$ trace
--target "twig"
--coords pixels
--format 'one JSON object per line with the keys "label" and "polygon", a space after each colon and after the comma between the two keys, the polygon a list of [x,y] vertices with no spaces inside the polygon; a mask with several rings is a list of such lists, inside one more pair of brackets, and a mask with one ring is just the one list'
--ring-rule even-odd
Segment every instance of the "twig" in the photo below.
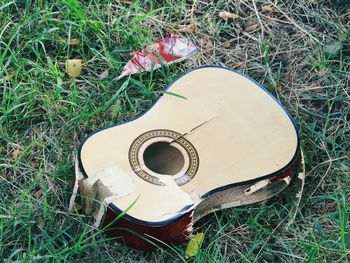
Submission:
{"label": "twig", "polygon": [[264,38],[264,27],[260,18],[260,16],[254,0],[252,0],[253,6],[254,6],[254,10],[256,14],[258,21],[260,25],[261,33],[260,38],[260,42],[263,42]]}

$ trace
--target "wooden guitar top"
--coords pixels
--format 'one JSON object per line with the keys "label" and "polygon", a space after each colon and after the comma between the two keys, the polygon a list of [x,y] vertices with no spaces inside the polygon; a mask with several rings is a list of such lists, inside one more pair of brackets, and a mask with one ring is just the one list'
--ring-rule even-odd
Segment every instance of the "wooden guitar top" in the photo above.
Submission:
{"label": "wooden guitar top", "polygon": [[125,211],[130,208],[127,212],[128,217],[139,222],[154,224],[165,222],[191,210],[201,202],[205,196],[228,187],[256,181],[273,176],[278,172],[286,168],[295,157],[298,147],[298,134],[292,119],[284,109],[269,93],[248,77],[228,69],[217,67],[205,67],[193,70],[176,80],[150,109],[139,117],[129,122],[101,130],[91,135],[82,143],[78,155],[79,165],[83,173],[92,183],[98,180],[102,190],[98,194],[108,199],[113,209]]}

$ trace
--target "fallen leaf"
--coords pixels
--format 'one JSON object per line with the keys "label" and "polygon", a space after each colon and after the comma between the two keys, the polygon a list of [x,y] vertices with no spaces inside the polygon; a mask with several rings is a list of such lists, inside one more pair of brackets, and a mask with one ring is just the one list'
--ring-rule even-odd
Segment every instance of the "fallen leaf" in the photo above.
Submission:
{"label": "fallen leaf", "polygon": [[253,24],[246,27],[245,30],[247,32],[251,32],[256,30],[260,28],[260,26],[257,22],[257,24]]}
{"label": "fallen leaf", "polygon": [[272,5],[266,5],[262,6],[261,10],[264,12],[273,13],[275,11],[275,7]]}
{"label": "fallen leaf", "polygon": [[196,24],[192,23],[194,24],[184,26],[179,29],[178,31],[186,33],[193,33],[195,32],[197,28]]}
{"label": "fallen leaf", "polygon": [[121,3],[124,4],[132,5],[132,1],[126,0],[120,0]]}
{"label": "fallen leaf", "polygon": [[12,153],[12,159],[15,160],[22,151],[23,150],[17,149],[15,149]]}
{"label": "fallen leaf", "polygon": [[80,59],[71,59],[66,61],[66,71],[70,76],[75,78],[80,76],[80,75],[82,68],[82,60]]}
{"label": "fallen leaf", "polygon": [[[154,44],[147,48],[142,50],[138,49],[133,51],[132,57],[124,66],[122,71],[116,80],[120,80],[123,77],[142,72],[148,71],[152,71],[159,68],[163,65],[168,65],[182,61],[190,57],[195,53],[197,49],[195,45],[188,39],[180,35],[173,34],[169,34],[163,38],[157,40],[156,45]],[[195,24],[190,26],[182,29],[182,31],[189,32],[193,32],[195,29]],[[148,52],[154,50],[157,49],[153,52]]]}
{"label": "fallen leaf", "polygon": [[208,36],[201,38],[200,43],[201,41],[201,46],[207,51],[211,51],[213,49],[213,45],[212,42]]}
{"label": "fallen leaf", "polygon": [[40,199],[43,195],[43,193],[42,189],[40,189],[33,194],[36,199]]}
{"label": "fallen leaf", "polygon": [[340,20],[345,24],[350,20],[350,13],[346,13],[346,14],[340,16]]}
{"label": "fallen leaf", "polygon": [[14,148],[10,155],[10,158],[13,160],[17,159],[18,156],[22,153],[24,149],[21,145],[15,144],[14,143]]}
{"label": "fallen leaf", "polygon": [[229,48],[234,41],[234,38],[232,38],[230,39],[223,44],[224,49],[225,48]]}
{"label": "fallen leaf", "polygon": [[106,79],[109,75],[109,70],[107,69],[105,70],[101,73],[99,74],[98,78],[101,80]]}
{"label": "fallen leaf", "polygon": [[71,46],[77,46],[79,44],[80,40],[76,38],[72,38],[69,43]]}
{"label": "fallen leaf", "polygon": [[39,163],[38,163],[34,161],[30,161],[30,166],[34,168],[35,168],[39,167]]}
{"label": "fallen leaf", "polygon": [[196,255],[197,255],[198,252],[204,238],[204,234],[205,233],[201,232],[193,236],[189,242],[186,250],[185,257],[187,259]]}
{"label": "fallen leaf", "polygon": [[239,18],[239,16],[233,13],[231,13],[226,11],[222,11],[219,13],[219,17],[225,20],[226,22],[229,19],[235,20]]}

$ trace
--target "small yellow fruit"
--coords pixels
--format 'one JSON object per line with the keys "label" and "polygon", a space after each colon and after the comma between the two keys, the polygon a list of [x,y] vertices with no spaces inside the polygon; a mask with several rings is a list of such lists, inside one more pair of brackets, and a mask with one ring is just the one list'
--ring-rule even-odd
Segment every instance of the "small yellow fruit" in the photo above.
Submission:
{"label": "small yellow fruit", "polygon": [[80,59],[71,59],[66,61],[66,71],[70,76],[75,78],[80,76],[80,75],[82,68],[82,60]]}
{"label": "small yellow fruit", "polygon": [[72,38],[69,43],[69,44],[73,46],[77,46],[79,44],[80,40],[76,38]]}
{"label": "small yellow fruit", "polygon": [[185,257],[187,259],[189,258],[197,255],[201,246],[202,242],[204,238],[204,233],[200,232],[193,236],[191,240],[189,242],[186,250]]}

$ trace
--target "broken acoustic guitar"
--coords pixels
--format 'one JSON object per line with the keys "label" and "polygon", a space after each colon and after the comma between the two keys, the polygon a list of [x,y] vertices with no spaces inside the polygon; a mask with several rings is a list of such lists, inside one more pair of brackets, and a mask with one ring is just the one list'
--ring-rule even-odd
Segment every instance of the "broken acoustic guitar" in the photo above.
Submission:
{"label": "broken acoustic guitar", "polygon": [[204,216],[216,210],[248,204],[268,199],[283,190],[299,167],[300,157],[298,133],[295,123],[284,107],[267,91],[247,76],[229,69],[220,67],[200,67],[192,70],[173,82],[148,111],[128,122],[99,130],[87,137],[81,144],[77,154],[75,186],[70,205],[73,210],[76,197],[80,197],[83,211],[94,216],[97,226],[102,227],[111,237],[121,237],[125,244],[138,249],[152,250],[156,247],[152,243],[174,244],[182,242],[192,233],[194,223]]}

